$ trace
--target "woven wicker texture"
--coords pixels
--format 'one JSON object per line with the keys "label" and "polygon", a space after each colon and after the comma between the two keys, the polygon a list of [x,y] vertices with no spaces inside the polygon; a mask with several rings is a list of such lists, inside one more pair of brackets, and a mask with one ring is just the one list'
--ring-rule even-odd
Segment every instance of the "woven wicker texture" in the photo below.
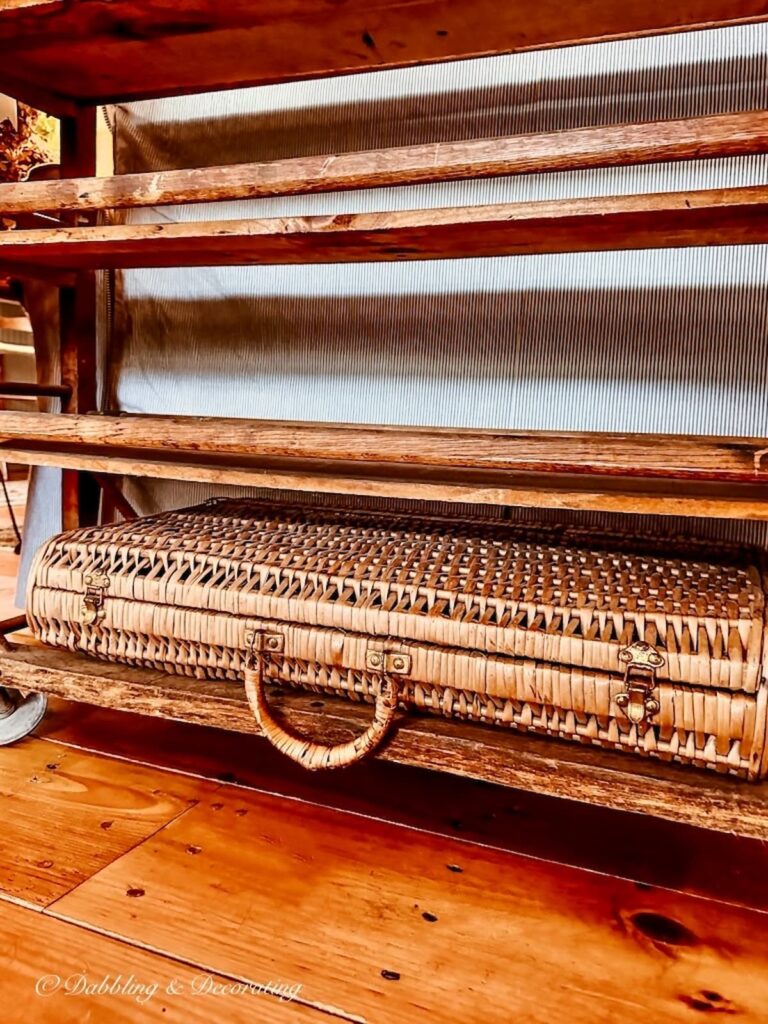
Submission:
{"label": "woven wicker texture", "polygon": [[[241,500],[224,500],[123,524],[79,530],[50,541],[37,556],[28,597],[28,614],[35,633],[45,642],[115,661],[157,667],[201,677],[243,678],[250,630],[278,630],[285,638],[285,654],[266,663],[266,679],[363,698],[375,695],[380,676],[367,670],[366,654],[370,649],[407,652],[412,664],[400,687],[401,703],[441,713],[550,733],[750,774],[759,772],[764,724],[762,669],[765,601],[761,573],[746,557],[701,548],[689,559],[630,552],[624,542],[605,550],[553,528],[536,530],[507,524],[276,506]],[[646,641],[663,657],[654,688],[661,708],[650,723],[630,723],[616,701],[625,688],[620,652],[637,641]],[[83,599],[91,580],[102,577],[99,621],[84,622]]]}

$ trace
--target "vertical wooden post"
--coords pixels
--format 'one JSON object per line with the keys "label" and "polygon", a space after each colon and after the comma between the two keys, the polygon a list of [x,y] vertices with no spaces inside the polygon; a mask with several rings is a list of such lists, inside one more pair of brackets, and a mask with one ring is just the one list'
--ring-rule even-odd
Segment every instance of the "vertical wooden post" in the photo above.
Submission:
{"label": "vertical wooden post", "polygon": [[[60,338],[61,382],[71,387],[70,398],[62,404],[62,413],[83,413],[96,410],[96,281],[94,272],[78,272],[75,285],[60,289]],[[63,118],[61,124],[61,176],[65,177],[94,175],[96,171],[96,106],[81,107],[76,116]],[[91,525],[97,521],[99,497],[98,487],[88,475],[69,470],[63,470],[62,511],[64,529],[73,529],[80,525]]]}

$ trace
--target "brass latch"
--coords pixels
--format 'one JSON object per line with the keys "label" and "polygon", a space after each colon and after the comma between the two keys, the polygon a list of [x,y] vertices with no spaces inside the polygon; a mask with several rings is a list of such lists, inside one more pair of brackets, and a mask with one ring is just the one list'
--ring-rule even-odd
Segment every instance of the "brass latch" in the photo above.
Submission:
{"label": "brass latch", "polygon": [[83,624],[92,625],[103,619],[105,615],[105,609],[103,608],[104,592],[108,589],[110,581],[108,575],[101,573],[86,574],[84,578],[85,590],[81,610]]}
{"label": "brass latch", "polygon": [[638,641],[618,652],[618,659],[625,664],[624,682],[626,689],[617,695],[616,703],[623,710],[630,721],[636,724],[641,724],[660,710],[660,702],[651,695],[656,683],[656,670],[664,664],[664,658],[653,646],[644,641]]}

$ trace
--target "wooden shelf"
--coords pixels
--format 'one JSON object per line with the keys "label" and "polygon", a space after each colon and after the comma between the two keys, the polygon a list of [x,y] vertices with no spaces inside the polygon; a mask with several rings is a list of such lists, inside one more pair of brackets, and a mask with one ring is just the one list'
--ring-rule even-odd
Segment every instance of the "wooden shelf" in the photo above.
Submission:
{"label": "wooden shelf", "polygon": [[234,418],[140,415],[133,414],[60,416],[46,413],[6,412],[0,420],[0,446],[52,445],[56,450],[84,446],[117,454],[128,449],[143,449],[158,458],[173,453],[305,459],[434,467],[597,474],[731,483],[768,483],[768,439],[643,434],[544,432],[394,426]]}
{"label": "wooden shelf", "polygon": [[187,223],[127,225],[22,230],[0,233],[0,264],[15,265],[20,273],[34,274],[36,270],[227,265],[372,262],[762,243],[768,242],[768,186],[741,188],[391,212]]}
{"label": "wooden shelf", "polygon": [[491,0],[380,0],[376,4],[355,0],[341,4],[327,0],[196,0],[170,5],[163,0],[26,0],[11,0],[0,13],[0,89],[55,114],[71,114],[77,104],[94,104],[317,77],[588,42],[753,22],[768,19],[768,10],[763,0],[743,0],[737,5],[719,0],[653,0],[624,4],[609,0],[588,0],[575,4],[544,0],[533,6],[516,0],[501,5]]}
{"label": "wooden shelf", "polygon": [[[107,177],[0,184],[0,216],[29,219],[33,214],[67,211],[80,212],[330,192],[545,172],[582,170],[592,168],[694,159],[741,156],[768,151],[768,111],[753,112],[615,126],[591,127],[556,132],[427,144],[389,149],[213,167],[130,174]],[[18,227],[51,226],[19,223]]]}
{"label": "wooden shelf", "polygon": [[414,428],[232,419],[125,415],[115,416],[4,412],[0,417],[0,456],[15,463],[54,466],[100,473],[330,493],[505,505],[768,520],[768,440],[761,438],[701,438],[692,436],[586,433],[524,432],[439,428]]}
{"label": "wooden shelf", "polygon": [[[573,743],[432,716],[404,715],[393,737],[378,754],[377,758],[624,811],[638,812],[719,831],[766,840],[768,836],[768,786],[745,783],[702,770],[666,764],[632,755],[593,749]],[[0,652],[0,666],[4,685],[48,694],[93,705],[247,733],[259,733],[240,684],[233,682],[208,682],[101,662],[80,654],[45,648],[31,643],[20,643]],[[270,701],[279,717],[292,728],[337,744],[362,731],[370,718],[370,708],[338,698],[274,690]]]}

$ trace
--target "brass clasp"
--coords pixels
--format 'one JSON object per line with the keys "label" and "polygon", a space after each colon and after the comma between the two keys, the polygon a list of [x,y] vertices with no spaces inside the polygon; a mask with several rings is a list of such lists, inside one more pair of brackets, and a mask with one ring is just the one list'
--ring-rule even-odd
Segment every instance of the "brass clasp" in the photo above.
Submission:
{"label": "brass clasp", "polygon": [[625,664],[624,682],[626,689],[617,695],[616,703],[623,710],[630,721],[636,724],[641,724],[660,710],[660,702],[651,695],[656,683],[656,670],[664,664],[664,657],[645,641],[638,641],[618,652],[618,659]]}
{"label": "brass clasp", "polygon": [[82,624],[87,625],[94,625],[105,617],[105,610],[103,606],[105,591],[109,588],[110,580],[108,575],[101,573],[91,573],[84,576],[85,591],[81,608]]}

